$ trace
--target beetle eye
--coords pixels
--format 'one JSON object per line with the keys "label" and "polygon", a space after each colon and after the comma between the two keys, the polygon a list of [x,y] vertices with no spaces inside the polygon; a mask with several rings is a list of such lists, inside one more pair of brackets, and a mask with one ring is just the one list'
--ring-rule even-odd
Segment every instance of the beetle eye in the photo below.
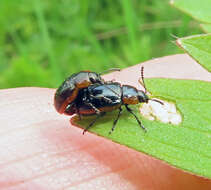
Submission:
{"label": "beetle eye", "polygon": [[90,78],[91,83],[95,83],[96,81],[96,79],[94,78]]}

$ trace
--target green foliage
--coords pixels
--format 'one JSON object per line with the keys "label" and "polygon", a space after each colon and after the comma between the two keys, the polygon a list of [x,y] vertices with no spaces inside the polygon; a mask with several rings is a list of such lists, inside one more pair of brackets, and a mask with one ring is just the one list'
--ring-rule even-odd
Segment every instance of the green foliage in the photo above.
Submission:
{"label": "green foliage", "polygon": [[[197,34],[200,31],[190,18],[189,16],[183,15],[168,5],[168,1],[131,1],[127,0],[119,1],[112,1],[98,0],[88,1],[46,0],[45,1],[37,0],[0,0],[0,13],[0,87],[4,88],[20,86],[35,86],[57,87],[65,77],[75,72],[82,70],[86,70],[101,71],[113,67],[118,67],[122,68],[156,57],[180,52],[176,46],[168,41],[172,39],[170,34],[181,35]],[[33,69],[37,70],[32,74]]]}
{"label": "green foliage", "polygon": [[[185,37],[186,38],[181,38],[177,40],[177,44],[182,48],[194,58],[203,66],[210,71],[211,71],[211,36],[210,34],[208,35],[200,35]],[[191,0],[185,0],[187,1],[181,0],[172,0],[171,3],[173,5],[177,8],[185,12],[194,18],[202,22],[201,26],[204,31],[209,33],[211,30],[211,17],[210,4],[210,0],[197,1]]]}
{"label": "green foliage", "polygon": [[172,0],[171,3],[173,5],[177,8],[181,10],[190,15],[196,19],[202,22],[209,23],[211,23],[211,17],[210,4],[210,0],[204,0],[200,1],[194,0]]}
{"label": "green foliage", "polygon": [[200,25],[202,28],[206,33],[210,33],[211,29],[211,17],[210,4],[210,0],[197,1],[191,0],[185,0],[187,1],[181,0],[172,0],[171,3],[174,6],[180,10],[186,13],[194,18],[199,21],[203,23]]}
{"label": "green foliage", "polygon": [[[12,65],[11,69],[6,70],[4,74],[7,76],[6,81],[5,78],[2,78],[3,81],[2,82],[9,88],[13,88],[14,86],[18,87],[27,86],[35,86],[38,84],[40,84],[40,86],[45,87],[49,84],[52,84],[48,81],[50,77],[50,75],[47,70],[41,69],[43,68],[39,65],[35,63],[30,63],[30,60],[25,57],[19,57],[10,61],[13,66]],[[19,82],[20,80],[20,84]]]}
{"label": "green foliage", "polygon": [[177,43],[194,58],[203,66],[208,70],[211,71],[211,35],[198,35],[196,36],[192,36],[184,38],[181,38],[177,40]]}
{"label": "green foliage", "polygon": [[[157,97],[175,102],[178,109],[183,116],[183,120],[181,124],[177,125],[164,124],[157,121],[150,121],[143,118],[141,119],[147,131],[146,133],[141,129],[134,118],[127,112],[119,119],[115,131],[110,135],[108,134],[111,129],[116,113],[110,113],[98,121],[96,125],[91,128],[90,131],[111,140],[156,157],[182,169],[207,177],[211,177],[211,139],[210,141],[211,133],[211,117],[210,119],[211,105],[210,97],[211,89],[211,84],[207,82],[197,81],[161,79],[147,79],[147,86],[152,94]],[[84,119],[79,122],[80,126],[86,127],[93,119],[94,118]],[[134,112],[140,116],[138,111]]]}

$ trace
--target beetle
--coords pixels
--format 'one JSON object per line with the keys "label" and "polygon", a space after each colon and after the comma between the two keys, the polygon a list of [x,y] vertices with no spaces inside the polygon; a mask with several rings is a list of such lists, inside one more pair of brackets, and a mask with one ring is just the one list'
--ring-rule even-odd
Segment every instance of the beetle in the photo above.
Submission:
{"label": "beetle", "polygon": [[128,85],[122,85],[117,82],[106,82],[102,84],[98,83],[93,84],[79,91],[78,95],[74,104],[69,104],[66,110],[66,114],[71,115],[75,114],[75,113],[79,115],[79,119],[82,114],[82,116],[97,115],[95,119],[84,129],[83,134],[101,117],[105,115],[105,113],[118,109],[119,111],[117,116],[113,123],[112,130],[108,133],[110,134],[114,131],[116,124],[122,113],[122,106],[124,106],[129,113],[133,115],[141,128],[145,131],[147,131],[141,123],[141,122],[129,106],[130,105],[134,105],[140,103],[146,103],[150,100],[156,101],[162,104],[163,103],[155,99],[150,99],[146,94],[146,90],[144,82],[143,73],[143,66],[141,70],[142,72],[142,80],[144,85],[145,91],[139,90],[132,86]]}
{"label": "beetle", "polygon": [[[56,91],[54,98],[54,105],[56,110],[61,114],[65,113],[66,107],[70,104],[74,103],[75,100],[78,94],[79,90],[87,87],[92,84],[98,83],[100,84],[104,84],[104,80],[101,77],[102,72],[99,74],[94,72],[86,71],[82,71],[77,73],[76,73],[67,78],[59,87]],[[117,71],[121,70],[117,68],[113,68],[108,70],[104,71],[106,72],[111,71]]]}
{"label": "beetle", "polygon": [[82,89],[87,87],[92,84],[97,83],[103,84],[104,82],[100,75],[94,72],[86,71],[82,71],[72,75],[65,80],[57,90],[54,97],[54,105],[57,111],[62,114],[63,113],[64,113],[67,106],[73,102],[76,98],[78,94],[79,89]]}

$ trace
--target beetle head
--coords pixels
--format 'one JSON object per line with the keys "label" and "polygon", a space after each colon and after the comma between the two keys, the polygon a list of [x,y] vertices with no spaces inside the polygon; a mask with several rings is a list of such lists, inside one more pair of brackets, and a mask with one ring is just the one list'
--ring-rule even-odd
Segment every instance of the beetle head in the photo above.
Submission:
{"label": "beetle head", "polygon": [[138,99],[141,104],[141,102],[148,103],[149,98],[144,91],[140,90],[138,92]]}
{"label": "beetle head", "polygon": [[92,84],[98,83],[103,84],[104,82],[104,81],[99,74],[98,74],[94,72],[90,72],[89,75],[89,79]]}

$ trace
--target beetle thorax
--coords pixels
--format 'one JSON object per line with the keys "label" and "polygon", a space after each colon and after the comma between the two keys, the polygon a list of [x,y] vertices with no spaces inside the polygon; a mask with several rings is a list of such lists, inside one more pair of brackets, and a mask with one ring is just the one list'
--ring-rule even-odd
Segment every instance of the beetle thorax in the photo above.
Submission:
{"label": "beetle thorax", "polygon": [[138,95],[138,91],[135,87],[128,85],[123,85],[122,88],[122,98],[123,104],[138,104],[139,102]]}

